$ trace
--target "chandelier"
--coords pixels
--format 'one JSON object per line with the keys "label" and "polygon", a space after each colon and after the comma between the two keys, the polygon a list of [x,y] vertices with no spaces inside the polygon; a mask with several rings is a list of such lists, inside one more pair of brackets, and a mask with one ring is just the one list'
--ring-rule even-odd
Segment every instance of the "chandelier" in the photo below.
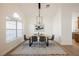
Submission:
{"label": "chandelier", "polygon": [[36,18],[37,24],[36,23],[35,28],[37,31],[41,31],[44,30],[44,26],[42,20],[43,22],[43,19],[40,13],[41,7],[41,3],[38,3],[39,14],[38,15]]}

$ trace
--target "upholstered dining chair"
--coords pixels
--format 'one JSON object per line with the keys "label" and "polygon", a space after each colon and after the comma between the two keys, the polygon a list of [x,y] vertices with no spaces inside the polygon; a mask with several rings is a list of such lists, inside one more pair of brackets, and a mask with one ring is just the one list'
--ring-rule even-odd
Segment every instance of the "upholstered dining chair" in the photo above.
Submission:
{"label": "upholstered dining chair", "polygon": [[33,36],[29,38],[29,46],[31,46],[35,41],[36,43],[38,39],[37,36]]}
{"label": "upholstered dining chair", "polygon": [[40,36],[39,42],[40,41],[41,42],[45,42],[46,46],[50,45],[49,44],[49,43],[48,39],[44,36]]}
{"label": "upholstered dining chair", "polygon": [[[30,40],[26,37],[26,33],[24,36],[24,42],[27,42],[25,41]],[[25,46],[26,44],[27,43],[22,44]]]}
{"label": "upholstered dining chair", "polygon": [[24,41],[27,41],[28,40],[25,34],[24,36]]}
{"label": "upholstered dining chair", "polygon": [[52,35],[53,36],[49,39],[48,37],[48,40],[50,40],[54,41],[54,37],[56,36]]}

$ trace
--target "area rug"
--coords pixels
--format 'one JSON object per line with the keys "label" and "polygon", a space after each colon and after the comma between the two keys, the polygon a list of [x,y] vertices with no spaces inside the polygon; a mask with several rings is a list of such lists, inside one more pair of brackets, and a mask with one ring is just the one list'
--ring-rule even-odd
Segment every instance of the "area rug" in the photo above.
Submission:
{"label": "area rug", "polygon": [[34,43],[30,48],[29,46],[29,42],[27,40],[26,42],[22,44],[14,50],[8,54],[6,55],[11,56],[51,56],[55,55],[59,56],[68,55],[61,46],[56,43],[57,42],[51,41],[49,42],[49,46],[48,47],[43,43],[41,43],[37,44],[39,43]]}

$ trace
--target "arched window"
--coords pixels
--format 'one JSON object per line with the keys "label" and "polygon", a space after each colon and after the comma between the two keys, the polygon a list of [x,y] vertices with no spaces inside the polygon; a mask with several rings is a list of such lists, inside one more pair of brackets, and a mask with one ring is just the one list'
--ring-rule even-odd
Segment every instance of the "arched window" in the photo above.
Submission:
{"label": "arched window", "polygon": [[16,40],[17,37],[21,37],[23,34],[23,29],[22,20],[20,16],[16,13],[14,13],[11,15],[6,17],[6,41],[8,42],[12,42],[10,41]]}

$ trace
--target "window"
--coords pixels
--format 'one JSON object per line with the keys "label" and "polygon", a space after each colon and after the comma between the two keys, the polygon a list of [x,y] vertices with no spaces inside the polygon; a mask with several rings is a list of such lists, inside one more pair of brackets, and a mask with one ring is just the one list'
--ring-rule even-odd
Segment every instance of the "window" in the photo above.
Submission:
{"label": "window", "polygon": [[22,26],[22,22],[18,21],[17,24],[17,35],[18,37],[22,36],[23,30]]}
{"label": "window", "polygon": [[6,17],[6,41],[8,42],[12,42],[10,41],[16,40],[17,37],[21,37],[23,34],[23,28],[22,21],[20,17],[17,13],[13,13],[13,15]]}
{"label": "window", "polygon": [[72,19],[72,32],[75,32],[76,28],[75,29],[76,25],[75,27],[76,20]]}

